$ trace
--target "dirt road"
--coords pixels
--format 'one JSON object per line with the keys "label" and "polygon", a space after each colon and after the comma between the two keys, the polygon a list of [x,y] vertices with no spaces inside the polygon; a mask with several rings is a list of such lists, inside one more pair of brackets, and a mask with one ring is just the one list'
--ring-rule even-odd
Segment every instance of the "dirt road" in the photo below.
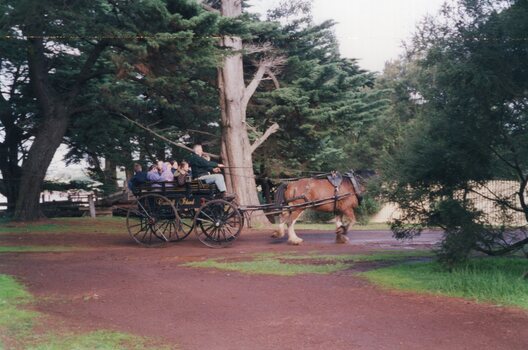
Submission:
{"label": "dirt road", "polygon": [[269,231],[259,231],[243,235],[231,248],[219,250],[205,248],[194,238],[163,249],[145,249],[133,245],[126,235],[54,234],[0,235],[0,245],[19,245],[42,244],[90,247],[89,250],[55,253],[10,253],[0,255],[0,272],[15,275],[25,283],[33,294],[42,298],[37,310],[53,315],[71,326],[86,329],[108,328],[161,339],[185,349],[522,349],[528,348],[528,314],[524,311],[479,304],[459,299],[420,295],[381,290],[349,271],[326,275],[302,275],[291,277],[248,275],[224,271],[198,269],[180,266],[183,262],[214,257],[236,257],[258,252],[292,252],[351,253],[393,248],[406,249],[429,246],[438,240],[439,233],[428,233],[412,243],[397,243],[388,232],[355,232],[349,245],[334,245],[332,233],[300,232],[306,243],[299,247],[288,246],[284,241],[276,242],[269,238]]}

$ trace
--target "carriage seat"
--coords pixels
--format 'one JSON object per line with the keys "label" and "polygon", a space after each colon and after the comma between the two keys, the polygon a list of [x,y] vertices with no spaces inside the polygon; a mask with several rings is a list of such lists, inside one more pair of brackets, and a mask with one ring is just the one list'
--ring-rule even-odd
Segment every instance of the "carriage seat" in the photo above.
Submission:
{"label": "carriage seat", "polygon": [[157,192],[172,192],[170,193],[179,192],[201,192],[205,191],[212,192],[216,192],[217,188],[215,184],[206,184],[204,180],[195,179],[180,186],[176,181],[172,181],[158,182],[150,181],[145,183],[138,186],[139,192],[148,192],[152,191]]}

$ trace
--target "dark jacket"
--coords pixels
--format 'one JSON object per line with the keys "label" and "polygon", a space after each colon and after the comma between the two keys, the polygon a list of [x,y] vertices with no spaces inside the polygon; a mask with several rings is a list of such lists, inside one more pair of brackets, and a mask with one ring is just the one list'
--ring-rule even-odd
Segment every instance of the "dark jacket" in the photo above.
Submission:
{"label": "dark jacket", "polygon": [[192,169],[192,174],[193,178],[198,178],[204,175],[211,173],[214,168],[218,167],[218,163],[212,161],[208,161],[194,153],[192,153],[188,159],[189,164]]}
{"label": "dark jacket", "polygon": [[142,171],[142,172],[135,173],[133,177],[129,180],[128,185],[129,189],[133,192],[137,191],[137,186],[138,186],[146,182],[147,182],[147,172]]}

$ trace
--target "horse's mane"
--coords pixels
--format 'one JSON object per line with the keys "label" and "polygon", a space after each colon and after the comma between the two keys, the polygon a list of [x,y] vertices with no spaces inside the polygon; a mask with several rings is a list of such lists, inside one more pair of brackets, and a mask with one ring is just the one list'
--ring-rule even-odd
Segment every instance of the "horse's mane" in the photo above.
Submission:
{"label": "horse's mane", "polygon": [[284,204],[285,200],[285,194],[288,184],[289,183],[281,183],[277,188],[274,193],[274,201],[275,205],[280,206],[281,206]]}

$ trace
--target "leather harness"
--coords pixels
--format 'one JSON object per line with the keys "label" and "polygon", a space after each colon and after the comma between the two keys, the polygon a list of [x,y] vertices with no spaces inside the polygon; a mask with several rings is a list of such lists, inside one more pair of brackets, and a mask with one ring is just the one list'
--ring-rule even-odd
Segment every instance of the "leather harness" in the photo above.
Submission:
{"label": "leather harness", "polygon": [[[344,177],[349,178],[353,186],[355,194],[358,199],[360,205],[362,197],[361,194],[361,188],[358,182],[353,170],[351,170],[343,175],[337,171],[333,171],[328,174],[323,174],[313,177],[320,179],[325,178],[331,183],[334,188],[334,196],[332,197],[334,201],[334,206],[333,211],[335,216],[337,213],[337,203],[342,197],[338,193]],[[301,194],[303,195],[296,196],[285,201],[284,204],[287,204],[298,199],[302,199],[306,202],[309,202],[305,194]]]}

